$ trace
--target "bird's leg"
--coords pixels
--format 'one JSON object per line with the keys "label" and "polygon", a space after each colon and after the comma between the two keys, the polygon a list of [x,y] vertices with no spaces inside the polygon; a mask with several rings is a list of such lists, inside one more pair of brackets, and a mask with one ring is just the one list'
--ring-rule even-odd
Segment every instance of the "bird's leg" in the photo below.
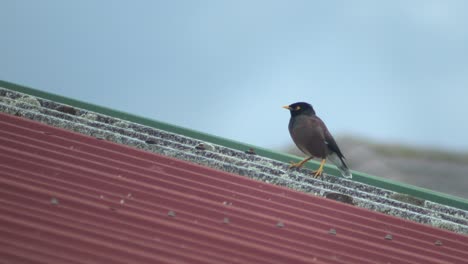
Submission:
{"label": "bird's leg", "polygon": [[290,169],[293,168],[299,168],[303,166],[304,164],[305,163],[310,160],[312,159],[312,157],[308,157],[306,158],[300,162],[296,163],[292,162],[291,163],[289,167]]}
{"label": "bird's leg", "polygon": [[322,159],[322,160],[318,169],[319,170],[317,170],[313,172],[314,174],[314,176],[312,177],[316,178],[322,175],[323,171],[323,168],[326,161],[326,159]]}

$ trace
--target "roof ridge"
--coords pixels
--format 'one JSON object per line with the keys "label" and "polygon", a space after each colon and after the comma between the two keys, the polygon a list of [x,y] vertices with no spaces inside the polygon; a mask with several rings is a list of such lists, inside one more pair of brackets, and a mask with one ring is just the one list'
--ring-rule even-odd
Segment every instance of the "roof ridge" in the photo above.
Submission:
{"label": "roof ridge", "polygon": [[[398,200],[395,192],[334,176],[324,176],[323,180],[319,180],[309,177],[310,171],[306,169],[295,171],[287,170],[288,164],[283,162],[233,149],[219,145],[205,142],[200,140],[138,124],[60,103],[0,88],[0,110],[7,113],[19,115],[51,125],[75,131],[84,134],[131,146],[193,162],[206,166],[242,175],[298,190],[326,197],[329,193],[340,193],[352,198],[355,204],[362,207],[422,223],[426,223],[461,233],[468,234],[468,212],[463,210],[422,200],[416,205]],[[202,143],[205,150],[197,149]]]}

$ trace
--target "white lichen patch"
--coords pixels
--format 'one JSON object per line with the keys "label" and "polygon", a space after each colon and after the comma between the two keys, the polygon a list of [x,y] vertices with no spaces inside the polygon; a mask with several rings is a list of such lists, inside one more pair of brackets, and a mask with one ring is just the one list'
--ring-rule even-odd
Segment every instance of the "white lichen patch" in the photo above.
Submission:
{"label": "white lichen patch", "polygon": [[94,113],[90,112],[88,112],[84,113],[82,116],[81,114],[81,118],[88,119],[86,120],[96,121],[98,119],[98,115]]}
{"label": "white lichen patch", "polygon": [[24,103],[37,108],[42,106],[41,105],[40,102],[34,97],[26,95],[25,95],[17,99],[15,105],[20,105]]}
{"label": "white lichen patch", "polygon": [[123,120],[119,120],[121,121],[118,121],[113,124],[114,126],[126,129],[130,129],[129,128],[131,125],[131,123]]}

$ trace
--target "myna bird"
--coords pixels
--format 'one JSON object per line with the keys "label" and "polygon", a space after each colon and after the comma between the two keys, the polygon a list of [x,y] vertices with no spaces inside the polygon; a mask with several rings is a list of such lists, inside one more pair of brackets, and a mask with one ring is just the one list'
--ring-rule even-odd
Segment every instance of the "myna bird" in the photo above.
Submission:
{"label": "myna bird", "polygon": [[343,176],[350,179],[352,175],[345,161],[344,155],[342,153],[333,137],[322,120],[317,116],[313,108],[310,104],[303,102],[299,102],[286,106],[282,107],[290,111],[291,117],[289,123],[289,131],[292,138],[297,147],[307,156],[304,160],[298,163],[292,163],[290,168],[299,168],[312,158],[320,158],[321,160],[320,166],[317,171],[314,172],[314,178],[322,175],[324,165],[327,158],[334,164],[337,166]]}

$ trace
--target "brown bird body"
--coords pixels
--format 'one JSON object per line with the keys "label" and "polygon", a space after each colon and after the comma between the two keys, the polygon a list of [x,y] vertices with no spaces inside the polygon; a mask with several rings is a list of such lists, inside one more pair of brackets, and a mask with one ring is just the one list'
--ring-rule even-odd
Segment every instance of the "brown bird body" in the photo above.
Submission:
{"label": "brown bird body", "polygon": [[289,131],[292,138],[297,147],[304,153],[309,156],[316,158],[326,158],[327,153],[325,141],[325,132],[322,125],[323,123],[318,117],[312,118],[308,116],[302,115],[295,118],[291,118],[289,124]]}
{"label": "brown bird body", "polygon": [[352,177],[350,170],[345,162],[344,157],[336,142],[323,121],[316,115],[314,110],[311,105],[307,103],[300,102],[283,107],[290,110],[291,116],[288,127],[291,136],[296,146],[308,157],[299,163],[293,163],[290,167],[301,167],[304,163],[313,158],[320,158],[322,161],[319,168],[315,174],[315,176],[320,176],[323,170],[323,166],[327,158],[338,167],[344,177]]}

